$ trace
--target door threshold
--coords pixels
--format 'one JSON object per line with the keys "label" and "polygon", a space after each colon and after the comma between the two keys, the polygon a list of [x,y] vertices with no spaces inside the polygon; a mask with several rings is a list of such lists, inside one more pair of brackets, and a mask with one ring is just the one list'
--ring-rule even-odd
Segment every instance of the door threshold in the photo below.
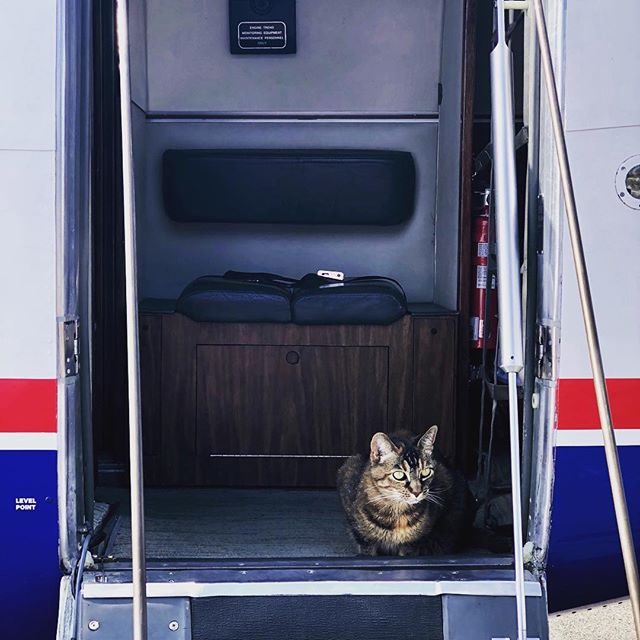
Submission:
{"label": "door threshold", "polygon": [[[211,559],[158,559],[148,558],[146,564],[149,571],[158,571],[173,570],[177,571],[192,570],[254,570],[313,569],[375,569],[379,570],[400,569],[411,569],[448,570],[454,568],[460,570],[485,569],[504,569],[513,567],[513,557],[508,555],[471,554],[460,555],[425,557],[377,557],[359,556],[335,558],[283,558]],[[100,567],[105,572],[131,570],[131,560],[101,560]]]}
{"label": "door threshold", "polygon": [[[308,595],[322,596],[353,595],[363,596],[386,595],[440,596],[450,594],[459,595],[515,596],[514,571],[509,569],[472,569],[468,570],[416,569],[409,570],[400,568],[383,570],[367,569],[270,569],[202,570],[147,570],[147,597],[188,597],[193,598],[235,596],[285,596]],[[131,571],[107,572],[86,572],[82,588],[84,598],[132,598]],[[527,571],[526,576],[526,596],[541,596],[541,584]]]}

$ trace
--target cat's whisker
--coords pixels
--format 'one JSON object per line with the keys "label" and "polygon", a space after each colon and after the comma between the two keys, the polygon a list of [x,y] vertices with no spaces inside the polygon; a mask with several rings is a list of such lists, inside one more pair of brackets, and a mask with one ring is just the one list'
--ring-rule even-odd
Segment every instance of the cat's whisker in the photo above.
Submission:
{"label": "cat's whisker", "polygon": [[365,503],[365,504],[369,505],[373,505],[381,503],[385,503],[392,499],[394,499],[384,495],[379,495],[368,499]]}
{"label": "cat's whisker", "polygon": [[425,498],[428,501],[439,506],[443,506],[443,500],[438,496],[430,494],[427,494]]}

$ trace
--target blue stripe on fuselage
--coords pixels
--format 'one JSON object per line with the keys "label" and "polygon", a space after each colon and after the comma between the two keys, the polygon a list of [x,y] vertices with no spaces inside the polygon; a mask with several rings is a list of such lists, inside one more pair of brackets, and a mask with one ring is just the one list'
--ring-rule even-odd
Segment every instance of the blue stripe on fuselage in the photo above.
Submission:
{"label": "blue stripe on fuselage", "polygon": [[[549,604],[550,611],[559,610],[619,597],[628,593],[626,584],[603,447],[580,447],[565,446],[556,448],[555,476],[549,556],[547,571]],[[640,549],[640,446],[623,446],[618,449],[636,547]]]}
{"label": "blue stripe on fuselage", "polygon": [[56,479],[56,451],[14,451],[0,450],[0,579],[0,610],[3,614],[0,637],[24,640],[54,640],[57,615],[59,582],[61,575],[58,558],[58,541]]}

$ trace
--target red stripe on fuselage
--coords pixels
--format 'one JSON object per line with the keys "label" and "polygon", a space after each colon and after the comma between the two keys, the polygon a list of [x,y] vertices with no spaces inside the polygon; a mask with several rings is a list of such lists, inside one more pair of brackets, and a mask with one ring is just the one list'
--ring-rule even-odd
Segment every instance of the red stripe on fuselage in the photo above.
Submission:
{"label": "red stripe on fuselage", "polygon": [[56,432],[56,379],[0,379],[0,432]]}
{"label": "red stripe on fuselage", "polygon": [[[561,379],[559,383],[557,412],[558,412],[558,429],[600,429],[600,423],[593,381],[592,379]],[[607,379],[607,386],[611,408],[614,427],[618,429],[635,429],[640,428],[640,379]]]}

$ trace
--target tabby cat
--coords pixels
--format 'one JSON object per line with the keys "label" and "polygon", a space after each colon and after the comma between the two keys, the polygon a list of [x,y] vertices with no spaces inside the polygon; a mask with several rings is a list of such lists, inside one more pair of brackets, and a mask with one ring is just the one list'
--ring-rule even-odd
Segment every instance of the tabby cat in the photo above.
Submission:
{"label": "tabby cat", "polygon": [[369,456],[357,455],[350,457],[338,471],[338,488],[351,532],[362,554],[370,555],[411,555],[448,554],[458,549],[464,534],[469,525],[470,497],[466,482],[461,473],[450,468],[434,449],[438,427],[432,426],[419,438],[404,433],[392,434],[377,433],[372,437]]}

